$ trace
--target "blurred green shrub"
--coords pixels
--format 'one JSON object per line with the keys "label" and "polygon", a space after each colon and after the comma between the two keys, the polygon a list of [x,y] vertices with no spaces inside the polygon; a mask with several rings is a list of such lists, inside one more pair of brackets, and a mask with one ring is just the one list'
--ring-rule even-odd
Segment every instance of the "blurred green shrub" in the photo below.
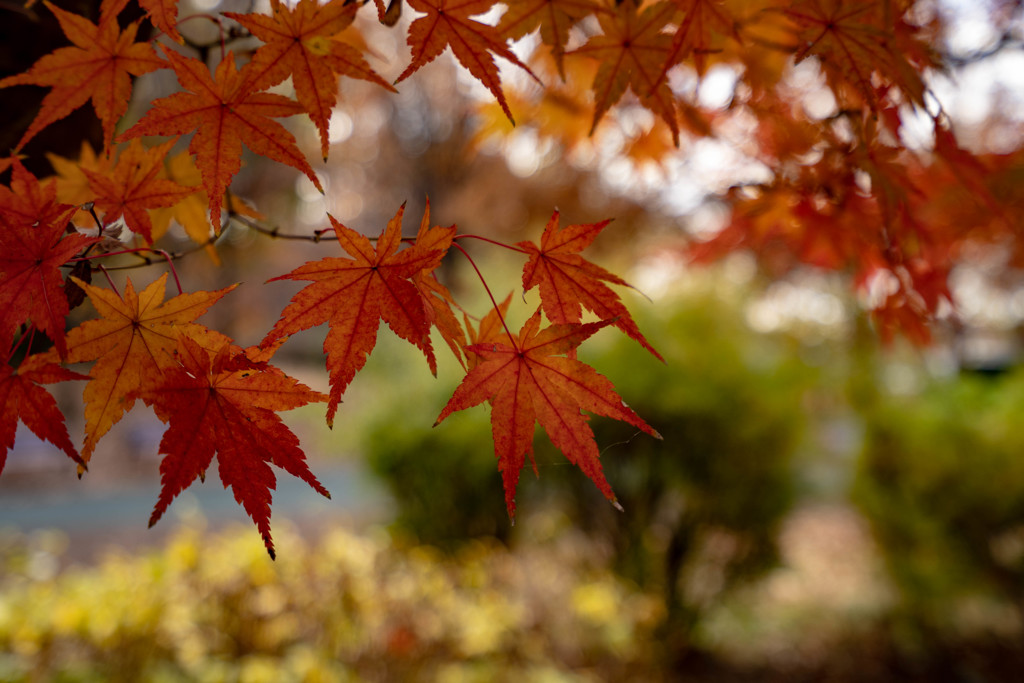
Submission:
{"label": "blurred green shrub", "polygon": [[386,484],[396,503],[395,529],[421,542],[452,549],[469,539],[485,536],[508,542],[511,529],[502,491],[502,482],[493,450],[488,411],[483,408],[456,413],[435,429],[429,428],[449,398],[451,387],[432,380],[429,385],[413,382],[396,412],[394,401],[366,419],[361,437],[366,461],[372,472]]}
{"label": "blurred green shrub", "polygon": [[1018,637],[1024,620],[1024,431],[1020,427],[1024,401],[1024,375],[1019,373],[997,378],[962,377],[932,384],[919,395],[904,397],[883,396],[865,413],[866,435],[853,490],[854,501],[869,520],[900,598],[894,622],[903,644],[917,649],[942,647],[942,641],[1008,629]]}
{"label": "blurred green shrub", "polygon": [[[746,329],[739,306],[708,293],[670,306],[662,303],[639,325],[667,360],[664,366],[631,340],[613,330],[603,331],[581,350],[581,357],[611,378],[626,401],[665,437],[657,441],[624,424],[596,417],[592,422],[608,478],[626,512],[618,513],[584,475],[539,435],[535,442],[540,478],[525,473],[519,487],[518,506],[523,534],[531,534],[533,513],[560,509],[569,519],[568,528],[583,529],[604,546],[614,569],[648,591],[662,591],[668,611],[667,629],[686,640],[701,614],[728,588],[764,573],[777,559],[776,531],[794,501],[795,489],[791,460],[803,426],[803,397],[813,376],[786,340],[759,337]],[[399,421],[391,411],[371,423],[364,449],[371,467],[389,486],[398,504],[398,526],[423,542],[448,545],[486,533],[508,541],[510,532],[491,440],[487,409],[469,410],[426,434],[423,429],[448,397],[433,391],[426,399],[411,401]],[[431,415],[418,415],[420,404],[430,405]]]}
{"label": "blurred green shrub", "polygon": [[551,503],[564,506],[572,519],[609,548],[613,569],[646,589],[662,591],[667,611],[664,632],[669,648],[686,648],[701,617],[729,590],[762,574],[777,562],[777,530],[796,499],[796,480],[791,464],[804,427],[804,397],[815,375],[798,358],[797,347],[786,340],[756,335],[745,327],[739,307],[713,295],[683,300],[673,311],[658,306],[659,317],[638,321],[667,362],[664,366],[651,359],[638,345],[621,335],[605,336],[606,347],[589,361],[606,370],[633,409],[664,435],[661,443],[611,420],[593,420],[597,442],[605,447],[602,466],[625,512],[618,512],[573,468],[544,468],[536,488],[548,487],[544,480],[555,470],[570,494],[551,486]]}

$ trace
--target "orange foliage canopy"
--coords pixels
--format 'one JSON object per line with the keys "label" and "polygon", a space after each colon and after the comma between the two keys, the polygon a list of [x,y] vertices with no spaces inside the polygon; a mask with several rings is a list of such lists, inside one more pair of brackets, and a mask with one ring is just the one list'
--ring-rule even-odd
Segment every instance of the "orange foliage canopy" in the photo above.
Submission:
{"label": "orange foliage canopy", "polygon": [[[263,231],[257,214],[228,193],[245,148],[300,171],[322,192],[321,182],[295,137],[275,119],[306,114],[316,128],[323,158],[330,152],[329,124],[342,75],[395,91],[363,55],[375,56],[367,28],[375,13],[347,0],[271,2],[271,14],[229,13],[217,18],[222,40],[215,46],[192,43],[174,0],[138,0],[144,19],[122,26],[118,16],[131,0],[103,0],[97,22],[43,2],[58,21],[70,44],[42,57],[23,74],[1,74],[0,87],[41,86],[50,89],[11,156],[0,161],[10,180],[0,186],[0,356],[0,470],[20,421],[85,468],[105,433],[141,399],[169,426],[160,445],[162,488],[151,522],[217,458],[220,476],[254,521],[271,554],[270,505],[276,465],[326,495],[277,412],[325,400],[330,425],[347,389],[375,346],[381,321],[420,350],[436,373],[431,333],[436,330],[467,373],[438,419],[487,401],[510,515],[520,471],[531,454],[535,423],[614,502],[584,411],[625,421],[656,437],[656,431],[626,407],[608,380],[575,358],[578,345],[602,328],[614,326],[659,358],[611,286],[627,282],[580,255],[610,222],[561,225],[556,211],[537,242],[501,245],[525,257],[521,288],[540,291],[540,307],[515,336],[505,320],[512,295],[478,319],[462,310],[436,273],[450,251],[463,252],[456,226],[432,226],[428,209],[413,240],[401,237],[402,208],[373,239],[327,216],[330,226],[307,236],[311,242],[332,231],[344,255],[309,261],[274,279],[307,280],[258,347],[239,348],[226,336],[195,321],[231,290],[183,292],[165,301],[166,272],[138,291],[129,279],[123,293],[90,278],[119,253],[171,258],[158,244],[174,219],[212,256],[226,220]],[[614,129],[624,156],[663,164],[696,137],[720,136],[765,171],[764,179],[717,195],[731,217],[716,234],[685,246],[692,259],[705,261],[745,248],[775,277],[806,266],[847,273],[885,339],[899,333],[926,344],[941,311],[952,302],[947,277],[965,253],[980,245],[1011,245],[1011,262],[1022,261],[1019,180],[1024,154],[975,154],[957,139],[954,123],[932,103],[926,73],[949,68],[941,49],[942,17],[917,10],[906,0],[408,0],[413,19],[399,25],[403,0],[375,0],[377,19],[404,34],[410,57],[394,83],[399,85],[447,50],[495,99],[480,109],[478,138],[506,130],[512,118],[568,151]],[[39,182],[17,157],[27,142],[89,100],[102,125],[104,146],[73,161],[50,155],[59,178]],[[288,336],[325,322],[329,396],[310,390],[269,364]],[[69,439],[62,416],[42,384],[84,379],[85,437],[80,455]],[[133,126],[124,121],[136,76],[170,68],[181,88],[156,100]],[[715,68],[736,80],[731,96],[715,109],[703,106],[695,85]],[[915,150],[903,145],[908,114],[931,123],[932,139]],[[813,93],[796,82],[793,66],[813,60],[823,81]],[[87,297],[99,316],[66,330],[68,313]],[[539,83],[503,81],[496,56]],[[61,367],[60,363],[92,363],[88,378]],[[282,94],[290,78],[295,99]]]}

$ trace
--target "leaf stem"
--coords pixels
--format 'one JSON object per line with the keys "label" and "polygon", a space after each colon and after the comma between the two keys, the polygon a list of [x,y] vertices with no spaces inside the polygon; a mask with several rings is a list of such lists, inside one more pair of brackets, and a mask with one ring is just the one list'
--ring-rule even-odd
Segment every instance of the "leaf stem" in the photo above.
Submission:
{"label": "leaf stem", "polygon": [[165,259],[173,277],[179,293],[179,295],[184,293],[175,267],[172,260],[170,253],[162,249],[157,249],[156,252],[161,254]]}
{"label": "leaf stem", "polygon": [[529,252],[521,248],[482,236],[473,234],[458,234],[453,237],[453,241],[461,239],[476,239],[482,241],[514,251],[524,254],[529,254]]}
{"label": "leaf stem", "polygon": [[119,298],[123,299],[118,289],[110,276],[107,268],[101,264],[97,267],[105,276],[111,288],[114,292],[118,294]]}
{"label": "leaf stem", "polygon": [[516,340],[509,329],[505,319],[493,294],[481,272],[472,258],[462,246],[453,241],[451,245],[460,251],[467,259],[482,283],[492,303],[494,309],[506,332],[513,347],[517,353],[521,353]]}
{"label": "leaf stem", "polygon": [[13,358],[17,353],[22,344],[27,339],[29,340],[26,346],[25,353],[25,358],[31,354],[31,347],[34,336],[35,328],[35,324],[30,324],[26,330],[25,328],[20,336],[10,349],[5,361],[6,362]]}

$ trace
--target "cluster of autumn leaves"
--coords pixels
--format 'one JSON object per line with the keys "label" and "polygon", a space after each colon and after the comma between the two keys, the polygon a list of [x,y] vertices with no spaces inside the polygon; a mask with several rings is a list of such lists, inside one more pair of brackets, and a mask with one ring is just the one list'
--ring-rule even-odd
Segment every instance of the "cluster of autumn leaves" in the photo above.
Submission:
{"label": "cluster of autumn leaves", "polygon": [[[851,271],[859,289],[888,276],[883,297],[871,305],[885,335],[898,328],[921,341],[928,339],[928,322],[949,296],[945,280],[968,231],[948,220],[978,206],[988,222],[972,234],[995,240],[1013,228],[1005,198],[989,180],[1014,164],[974,155],[960,147],[940,111],[934,114],[935,142],[928,155],[910,153],[899,141],[907,112],[929,110],[923,71],[944,67],[934,47],[939,20],[918,21],[908,0],[514,0],[407,0],[416,17],[406,25],[411,60],[392,85],[369,66],[353,22],[363,4],[346,0],[271,2],[271,14],[222,14],[259,45],[240,61],[223,45],[213,70],[180,32],[175,0],[138,0],[146,20],[161,40],[138,40],[141,20],[122,27],[117,19],[129,0],[103,0],[97,24],[43,0],[72,44],[43,57],[27,71],[0,79],[0,87],[30,85],[50,88],[17,148],[88,101],[102,124],[105,145],[98,153],[84,144],[79,160],[50,157],[58,177],[40,182],[22,166],[16,153],[0,162],[11,178],[0,190],[0,349],[9,361],[0,368],[0,469],[21,421],[85,468],[100,439],[140,398],[169,426],[160,445],[162,488],[151,522],[217,458],[220,477],[252,517],[272,552],[269,524],[274,464],[327,494],[309,470],[297,441],[275,412],[325,401],[330,424],[348,385],[374,347],[380,320],[423,352],[432,370],[437,369],[430,334],[435,329],[468,373],[439,417],[487,401],[510,515],[520,471],[531,454],[534,423],[613,500],[584,411],[621,419],[656,437],[656,432],[624,404],[606,379],[575,358],[577,346],[602,327],[615,326],[656,355],[609,284],[627,283],[579,256],[607,223],[561,226],[556,212],[538,244],[505,245],[524,254],[523,289],[539,288],[541,306],[517,335],[506,328],[500,303],[478,324],[465,316],[433,272],[459,239],[455,227],[430,226],[429,209],[414,240],[403,247],[401,209],[376,242],[328,217],[344,255],[307,263],[280,277],[311,282],[288,305],[261,345],[244,349],[195,320],[230,291],[182,293],[165,300],[166,274],[138,291],[130,281],[123,293],[91,283],[98,260],[123,251],[156,253],[155,244],[174,221],[211,252],[226,216],[257,215],[227,191],[241,164],[242,147],[299,170],[321,188],[309,162],[279,118],[306,113],[318,130],[323,158],[329,153],[328,125],[342,75],[391,89],[447,50],[493,94],[502,114],[560,139],[566,147],[601,128],[629,90],[632,104],[651,111],[675,146],[686,136],[712,135],[729,116],[746,115],[754,122],[745,152],[772,171],[772,181],[732,191],[733,220],[717,236],[690,249],[700,259],[750,247],[778,274],[804,264]],[[313,392],[269,364],[275,350],[288,336],[325,322],[330,394]],[[732,104],[710,113],[672,84],[678,66],[702,76],[715,65],[728,65],[738,76]],[[829,116],[812,116],[787,90],[787,69],[815,56],[836,106]],[[172,69],[181,89],[154,102],[140,121],[116,134],[133,90],[133,76]],[[54,399],[39,385],[85,378],[85,438],[81,452],[73,447]],[[532,94],[504,88],[494,58],[503,58],[544,84]],[[87,297],[100,316],[65,333],[65,316]],[[374,0],[380,23],[396,25],[403,0]],[[520,58],[510,44],[529,35],[539,36],[539,48]],[[269,91],[290,77],[295,99]],[[92,362],[87,378],[63,366]],[[37,334],[53,342],[53,350],[37,353]],[[187,152],[172,153],[180,136],[191,136]],[[676,153],[670,144],[651,152],[656,157]],[[495,24],[480,16],[504,7]],[[170,139],[147,146],[151,135]],[[584,308],[598,321],[583,323]]]}
{"label": "cluster of autumn leaves", "polygon": [[[579,344],[599,329],[614,324],[653,352],[617,295],[602,282],[626,283],[575,253],[590,244],[607,223],[561,226],[556,212],[538,244],[523,242],[511,247],[528,255],[523,277],[524,289],[540,288],[542,305],[516,337],[509,333],[503,317],[509,298],[475,326],[466,315],[460,325],[451,293],[432,275],[457,237],[455,227],[430,227],[429,206],[413,244],[402,248],[402,208],[376,242],[330,218],[334,234],[347,257],[329,257],[305,264],[280,278],[311,281],[282,312],[279,320],[258,346],[241,349],[226,336],[194,321],[234,288],[180,294],[165,300],[167,273],[138,292],[129,278],[124,293],[93,285],[71,274],[64,281],[60,266],[89,263],[89,250],[103,239],[67,230],[77,207],[57,202],[54,182],[40,183],[14,160],[12,186],[0,195],[0,246],[0,299],[5,306],[0,342],[10,353],[0,381],[0,467],[13,442],[18,420],[63,450],[84,469],[100,440],[141,398],[168,427],[160,444],[162,489],[149,523],[155,523],[178,494],[205,474],[216,454],[219,476],[254,520],[271,554],[270,501],[276,482],[271,464],[297,476],[323,495],[330,496],[308,468],[297,439],[275,412],[327,400],[330,425],[344,392],[373,349],[381,320],[424,353],[432,370],[437,370],[429,333],[436,328],[468,373],[439,418],[486,401],[491,403],[493,434],[511,515],[519,473],[532,450],[534,426],[539,422],[566,456],[581,467],[613,502],[615,497],[602,473],[596,443],[581,409],[623,420],[656,437],[657,433],[623,403],[608,380],[574,357]],[[324,344],[331,388],[329,397],[307,388],[268,363],[276,350],[290,335],[326,322],[330,325]],[[81,453],[71,444],[60,409],[40,384],[85,379],[85,438]],[[100,316],[63,333],[64,317],[84,293]],[[16,368],[10,364],[19,350],[30,350],[35,331],[52,338],[54,349],[22,357]],[[88,377],[68,370],[60,364],[93,362]],[[599,315],[601,322],[582,324],[583,307]],[[541,328],[541,309],[554,324]]]}

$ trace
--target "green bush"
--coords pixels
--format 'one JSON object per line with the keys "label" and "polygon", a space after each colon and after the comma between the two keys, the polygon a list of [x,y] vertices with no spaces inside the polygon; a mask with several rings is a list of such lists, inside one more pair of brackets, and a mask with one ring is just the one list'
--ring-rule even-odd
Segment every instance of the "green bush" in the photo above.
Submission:
{"label": "green bush", "polygon": [[[618,512],[577,473],[563,467],[544,470],[535,488],[548,487],[552,504],[567,506],[570,517],[609,549],[614,570],[647,589],[662,591],[667,611],[664,633],[671,649],[688,646],[699,620],[729,589],[761,575],[777,561],[777,530],[796,499],[796,480],[791,465],[803,428],[803,399],[813,377],[785,340],[757,336],[746,329],[736,307],[712,296],[687,301],[660,319],[640,322],[666,360],[665,366],[652,362],[640,347],[622,336],[607,338],[607,347],[594,361],[599,368],[607,368],[633,409],[660,431],[665,441],[655,441],[613,421],[595,420],[592,424],[599,443],[606,447],[601,462],[625,512]],[[573,490],[567,494],[544,482],[552,470]]]}
{"label": "green bush", "polygon": [[[382,480],[395,501],[394,530],[419,542],[452,549],[469,539],[487,536],[507,543],[510,535],[510,525],[502,492],[502,483],[493,450],[488,411],[484,408],[458,412],[433,429],[429,428],[447,401],[454,387],[423,372],[422,358],[401,352],[407,349],[388,349],[398,360],[373,369],[379,383],[403,389],[377,402],[366,401],[358,433],[360,449],[370,470]],[[458,377],[460,369],[451,361],[452,369],[441,376]],[[394,344],[393,338],[381,338],[381,344]]]}
{"label": "green bush", "polygon": [[[607,476],[626,512],[618,513],[579,470],[556,451],[539,431],[535,445],[540,478],[523,473],[517,505],[522,533],[532,535],[545,523],[547,510],[562,510],[569,528],[583,529],[606,548],[612,568],[648,591],[662,592],[668,611],[667,628],[686,641],[699,617],[726,589],[771,567],[776,558],[776,531],[796,495],[791,460],[802,430],[802,399],[812,377],[785,341],[758,337],[745,328],[739,307],[710,295],[688,298],[677,305],[658,303],[659,318],[639,319],[640,326],[667,360],[664,366],[633,341],[613,330],[603,330],[580,356],[610,378],[634,410],[663,434],[659,442],[623,423],[601,418],[592,420]],[[425,436],[417,425],[433,416],[418,417],[416,405],[444,405],[441,392],[430,391],[428,399],[411,401],[400,422],[391,410],[371,426],[365,449],[370,466],[389,485],[398,505],[398,525],[423,542],[450,545],[485,533],[508,541],[510,530],[492,446],[486,407],[465,412]]]}
{"label": "green bush", "polygon": [[[425,431],[423,427],[437,417],[412,407],[400,421],[385,417],[372,423],[366,434],[366,457],[371,470],[386,483],[397,504],[395,526],[420,542],[451,548],[469,539],[487,535],[507,543],[511,529],[502,491],[502,482],[493,451],[490,435],[489,414],[483,409],[455,415],[433,430]],[[447,397],[436,391],[430,391],[431,397],[417,403],[431,409],[443,405]]]}
{"label": "green bush", "polygon": [[896,620],[905,642],[916,647],[940,647],[945,640],[1007,629],[1017,633],[1024,620],[1024,430],[1020,430],[1020,416],[1024,406],[1024,375],[1019,373],[999,378],[964,377],[932,384],[919,397],[882,397],[866,415],[866,437],[853,492],[854,501],[869,520],[901,599]]}

